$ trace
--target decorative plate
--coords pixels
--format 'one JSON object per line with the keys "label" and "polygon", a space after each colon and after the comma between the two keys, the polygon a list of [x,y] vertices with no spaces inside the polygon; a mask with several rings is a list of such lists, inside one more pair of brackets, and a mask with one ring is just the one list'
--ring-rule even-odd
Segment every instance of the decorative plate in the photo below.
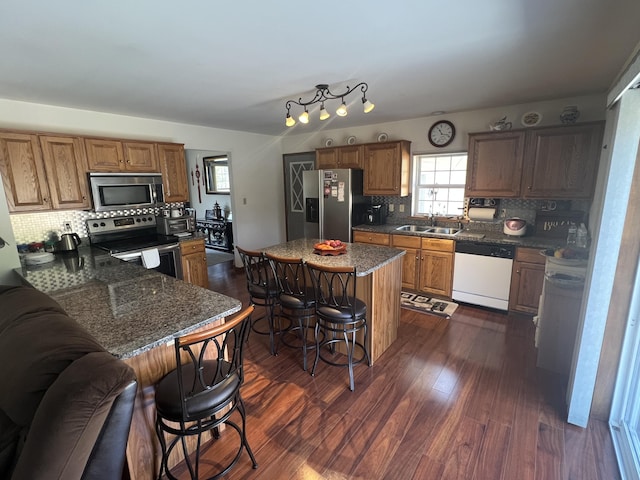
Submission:
{"label": "decorative plate", "polygon": [[379,142],[383,142],[387,141],[388,137],[387,133],[381,132],[377,137],[377,141]]}
{"label": "decorative plate", "polygon": [[349,136],[347,139],[347,144],[350,145],[354,145],[356,142],[356,137],[354,136]]}
{"label": "decorative plate", "polygon": [[538,125],[542,121],[542,116],[540,113],[533,111],[525,113],[521,118],[522,125],[526,127],[530,127]]}
{"label": "decorative plate", "polygon": [[327,138],[324,143],[325,147],[329,147],[333,146],[334,140],[330,138]]}

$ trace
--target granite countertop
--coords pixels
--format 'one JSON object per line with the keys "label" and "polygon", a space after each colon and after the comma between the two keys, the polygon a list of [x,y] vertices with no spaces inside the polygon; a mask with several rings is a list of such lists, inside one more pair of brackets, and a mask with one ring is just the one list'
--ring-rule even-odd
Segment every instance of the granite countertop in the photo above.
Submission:
{"label": "granite countertop", "polygon": [[301,258],[305,261],[328,266],[355,266],[357,276],[365,276],[380,268],[405,254],[405,251],[390,247],[355,243],[346,243],[346,252],[340,255],[332,256],[328,255],[324,256],[313,253],[314,245],[318,243],[320,239],[299,239],[288,242],[264,248],[260,250],[280,257]]}
{"label": "granite countertop", "polygon": [[25,266],[15,270],[28,284],[52,297],[109,352],[120,358],[132,357],[159,345],[172,343],[173,339],[240,310],[242,304],[239,300],[202,288],[140,266],[113,258],[104,251],[87,246],[81,246],[77,253],[57,254],[53,262],[37,266]]}
{"label": "granite countertop", "polygon": [[444,238],[459,241],[471,241],[483,243],[505,244],[523,247],[545,249],[565,246],[564,239],[535,236],[527,236],[519,237],[506,235],[498,232],[482,231],[469,230],[465,229],[455,235],[427,234],[423,233],[399,231],[395,229],[401,225],[389,224],[375,226],[362,224],[353,227],[353,230],[414,236],[427,237]]}

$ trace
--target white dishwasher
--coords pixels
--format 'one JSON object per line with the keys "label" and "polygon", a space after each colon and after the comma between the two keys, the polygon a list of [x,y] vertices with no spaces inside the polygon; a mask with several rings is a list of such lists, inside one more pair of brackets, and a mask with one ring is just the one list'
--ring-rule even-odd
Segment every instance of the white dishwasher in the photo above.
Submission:
{"label": "white dishwasher", "polygon": [[466,241],[457,241],[455,249],[452,298],[457,301],[503,310],[508,310],[512,269],[515,247],[511,245],[503,245]]}

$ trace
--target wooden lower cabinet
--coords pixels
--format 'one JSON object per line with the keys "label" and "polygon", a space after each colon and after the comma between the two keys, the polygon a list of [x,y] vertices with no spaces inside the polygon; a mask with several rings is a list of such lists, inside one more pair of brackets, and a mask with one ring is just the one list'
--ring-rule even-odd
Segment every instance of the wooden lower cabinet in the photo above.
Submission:
{"label": "wooden lower cabinet", "polygon": [[200,238],[196,239],[183,241],[180,244],[183,275],[183,280],[189,283],[205,288],[209,288],[207,264],[204,239]]}
{"label": "wooden lower cabinet", "polygon": [[516,251],[516,255],[513,266],[509,302],[509,310],[523,313],[536,314],[538,310],[539,300],[543,288],[545,269],[545,258],[539,253],[539,249],[519,247]]}
{"label": "wooden lower cabinet", "polygon": [[407,254],[403,257],[402,278],[402,288],[419,291],[426,294],[442,297],[451,298],[454,244],[453,240],[434,238],[425,238],[417,236],[397,235],[391,235],[392,246],[404,249]]}
{"label": "wooden lower cabinet", "polygon": [[362,231],[353,231],[353,242],[364,243],[386,246],[390,246],[390,235],[383,233],[368,232]]}

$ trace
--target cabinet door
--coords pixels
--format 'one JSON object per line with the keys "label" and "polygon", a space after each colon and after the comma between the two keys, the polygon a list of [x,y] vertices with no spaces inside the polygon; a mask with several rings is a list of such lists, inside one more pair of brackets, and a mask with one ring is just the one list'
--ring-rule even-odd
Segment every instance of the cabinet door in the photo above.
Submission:
{"label": "cabinet door", "polygon": [[539,301],[543,286],[544,278],[544,265],[521,262],[514,262],[510,294],[509,309],[525,313],[536,314],[538,309]]}
{"label": "cabinet door", "polygon": [[37,135],[10,133],[0,133],[0,170],[7,200],[8,212],[22,212],[27,211],[50,210],[51,208],[45,170]]}
{"label": "cabinet door", "polygon": [[402,288],[405,289],[414,290],[418,287],[420,259],[421,250],[410,248],[404,248],[406,253],[402,258]]}
{"label": "cabinet door", "polygon": [[425,293],[442,296],[450,298],[452,293],[452,276],[453,254],[433,251],[422,250],[420,268],[420,286],[419,290]]}
{"label": "cabinet door", "polygon": [[51,204],[54,209],[82,209],[91,207],[87,184],[85,156],[82,139],[78,137],[39,136],[45,166],[51,198]]}
{"label": "cabinet door", "polygon": [[409,191],[410,142],[406,141],[393,142],[364,145],[364,195],[395,195],[404,196],[408,195]]}
{"label": "cabinet door", "polygon": [[208,279],[207,263],[204,242],[203,238],[187,241],[180,244],[182,262],[183,278],[186,282],[206,288],[209,286]]}
{"label": "cabinet door", "polygon": [[331,169],[338,168],[338,148],[336,147],[334,148],[324,148],[316,150],[316,169]]}
{"label": "cabinet door", "polygon": [[523,164],[525,137],[525,132],[509,132],[474,134],[469,134],[469,145],[465,196],[472,197],[518,197],[520,193],[520,188]]}
{"label": "cabinet door", "polygon": [[593,193],[603,133],[603,127],[602,123],[540,129],[529,132],[525,155],[525,173],[523,177],[523,196],[531,198],[590,198]]}
{"label": "cabinet door", "polygon": [[85,138],[85,146],[89,171],[104,172],[118,172],[125,169],[123,147],[121,141],[117,140],[101,139],[97,139]]}
{"label": "cabinet door", "polygon": [[122,144],[125,169],[134,172],[158,172],[159,170],[155,143],[124,141]]}
{"label": "cabinet door", "polygon": [[362,169],[363,165],[364,145],[357,145],[355,146],[350,146],[340,147],[338,153],[338,164],[339,168],[345,168]]}
{"label": "cabinet door", "polygon": [[183,145],[179,144],[158,144],[157,146],[160,165],[160,170],[162,173],[165,202],[185,202],[189,200],[189,195],[187,177],[187,171]]}

